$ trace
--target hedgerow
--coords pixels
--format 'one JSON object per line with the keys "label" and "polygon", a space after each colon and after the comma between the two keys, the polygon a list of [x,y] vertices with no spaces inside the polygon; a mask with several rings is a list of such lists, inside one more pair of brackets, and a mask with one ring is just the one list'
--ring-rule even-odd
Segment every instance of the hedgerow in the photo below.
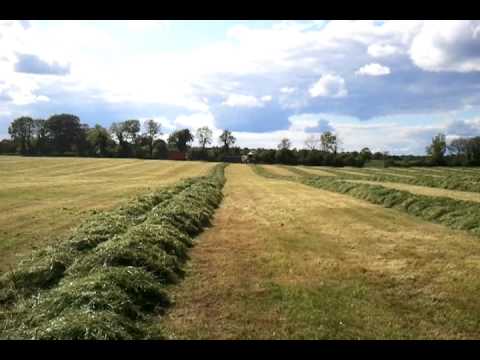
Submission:
{"label": "hedgerow", "polygon": [[[205,227],[222,199],[222,190],[224,183],[224,165],[217,165],[207,176],[192,178],[174,186],[137,199],[109,213],[99,214],[77,228],[77,233],[54,249],[45,250],[45,254],[38,254],[29,261],[30,267],[14,271],[2,280],[3,299],[11,305],[2,313],[4,326],[0,333],[3,338],[23,339],[140,339],[161,337],[158,326],[149,321],[149,315],[160,312],[170,304],[166,286],[179,280],[183,274],[182,265],[187,259],[187,248],[192,245],[193,237]],[[124,221],[121,225],[116,216],[123,217]],[[24,291],[31,284],[30,291]],[[104,224],[100,219],[106,219]]]}
{"label": "hedgerow", "polygon": [[[480,236],[480,203],[458,200],[442,197],[435,197],[413,194],[409,192],[394,189],[386,188],[380,185],[374,185],[348,182],[343,179],[335,177],[315,176],[308,173],[308,176],[300,177],[287,177],[269,173],[268,170],[257,165],[252,168],[259,175],[274,178],[295,181],[311,186],[325,190],[349,195],[388,208],[394,208],[425,220],[445,225],[451,228],[461,230],[466,230],[474,233]],[[303,170],[294,169],[298,173]]]}

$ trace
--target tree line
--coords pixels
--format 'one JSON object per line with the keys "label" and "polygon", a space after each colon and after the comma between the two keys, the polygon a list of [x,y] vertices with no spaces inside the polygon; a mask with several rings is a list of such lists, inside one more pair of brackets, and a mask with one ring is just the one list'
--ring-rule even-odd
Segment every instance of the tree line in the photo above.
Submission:
{"label": "tree line", "polygon": [[[81,123],[79,117],[71,114],[58,114],[45,119],[35,119],[25,116],[13,120],[8,129],[11,139],[0,140],[0,154],[11,154],[53,156],[68,156],[129,157],[159,159],[167,159],[169,151],[186,152],[190,160],[223,161],[226,156],[243,156],[253,150],[255,154],[255,161],[262,163],[277,163],[294,165],[363,166],[371,160],[382,161],[385,165],[408,166],[423,166],[446,165],[460,166],[480,165],[480,137],[466,138],[457,138],[448,145],[444,134],[439,134],[432,139],[432,143],[426,148],[427,156],[418,156],[408,155],[400,156],[379,152],[374,153],[367,147],[360,151],[344,152],[338,150],[340,141],[337,135],[328,131],[318,135],[311,135],[304,141],[305,149],[292,148],[291,141],[287,138],[281,139],[276,149],[257,148],[257,149],[235,147],[236,139],[230,130],[224,130],[218,138],[218,146],[213,146],[213,131],[206,126],[198,128],[194,134],[188,129],[177,130],[168,135],[167,141],[161,139],[161,125],[153,120],[148,120],[143,123],[135,119],[112,123],[108,129],[98,124],[92,127],[86,124]],[[196,137],[200,146],[194,147],[190,146]]]}
{"label": "tree line", "polygon": [[168,150],[186,151],[189,143],[193,140],[193,136],[188,129],[176,131],[169,135],[167,142],[160,138],[162,126],[153,120],[148,120],[141,124],[139,120],[129,120],[113,123],[108,130],[97,123],[93,128],[86,124],[82,124],[77,116],[69,114],[52,115],[48,120],[40,119],[33,119],[29,117],[21,117],[14,120],[9,127],[10,140],[5,139],[0,142],[0,153],[17,153],[23,155],[66,155],[83,156],[156,158],[166,158]]}

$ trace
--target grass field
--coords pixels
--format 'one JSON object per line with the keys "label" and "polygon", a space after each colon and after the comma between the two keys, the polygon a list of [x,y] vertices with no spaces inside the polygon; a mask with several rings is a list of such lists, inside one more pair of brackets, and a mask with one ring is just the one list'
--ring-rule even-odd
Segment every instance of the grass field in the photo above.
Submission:
{"label": "grass field", "polygon": [[201,235],[197,245],[192,251],[192,258],[185,281],[175,291],[177,303],[165,322],[174,338],[236,339],[241,338],[294,338],[298,339],[373,338],[476,338],[480,336],[478,295],[480,274],[480,243],[477,237],[419,220],[393,210],[383,208],[346,196],[320,190],[289,181],[265,179],[255,174],[247,166],[233,165],[226,169],[225,199],[217,213],[212,228]]}
{"label": "grass field", "polygon": [[[480,207],[478,193],[409,184],[401,179],[425,179],[430,171],[456,182],[475,179],[477,168],[466,171],[445,169],[341,169],[317,167],[268,165],[259,167],[232,163],[224,171],[223,199],[209,227],[195,239],[195,246],[190,250],[183,280],[165,287],[175,303],[167,312],[153,318],[168,338],[193,339],[478,339],[480,335],[480,232]],[[207,174],[215,164],[196,162],[152,161],[122,159],[40,158],[0,157],[0,250],[3,254],[0,267],[4,271],[17,263],[17,256],[63,238],[95,209],[109,209],[137,194],[143,194],[152,188],[177,183],[179,179]],[[177,205],[192,195],[183,195],[175,195],[171,206],[150,209],[147,218],[156,221],[156,211],[187,233],[196,215],[192,206],[190,218],[184,218]],[[95,266],[102,255],[95,250],[72,268],[88,272],[82,266]],[[138,224],[123,234],[121,244],[136,244],[129,234],[142,235],[146,225]],[[68,281],[76,280],[75,271],[68,272],[56,296],[68,290]],[[101,250],[116,249],[115,237],[110,237]],[[390,206],[405,200],[409,208]],[[370,180],[368,173],[377,174],[377,181]],[[348,191],[344,187],[361,186]],[[43,302],[53,301],[53,294]]]}
{"label": "grass field", "polygon": [[29,158],[9,156],[0,156],[0,234],[0,272],[4,271],[17,262],[17,256],[28,252],[33,248],[38,248],[64,235],[95,209],[107,209],[138,194],[144,193],[149,189],[160,185],[173,183],[183,178],[205,174],[214,163],[121,159],[55,158]]}

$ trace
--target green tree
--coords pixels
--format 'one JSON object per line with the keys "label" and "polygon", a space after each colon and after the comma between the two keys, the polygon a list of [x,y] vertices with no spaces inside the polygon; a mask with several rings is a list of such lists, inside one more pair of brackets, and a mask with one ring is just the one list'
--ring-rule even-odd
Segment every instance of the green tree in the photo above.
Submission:
{"label": "green tree", "polygon": [[444,158],[447,148],[445,134],[439,133],[432,139],[432,143],[426,148],[427,154],[430,156],[432,164],[439,165],[444,164]]}
{"label": "green tree", "polygon": [[117,140],[119,144],[119,148],[118,153],[122,156],[136,155],[134,150],[137,144],[137,140],[138,134],[140,130],[140,122],[137,120],[126,120],[126,121],[115,123],[117,122],[112,123],[110,130]]}
{"label": "green tree", "polygon": [[327,131],[321,135],[321,145],[322,151],[329,152],[335,154],[337,153],[338,141],[337,136],[329,131]]}
{"label": "green tree", "polygon": [[122,123],[122,127],[124,132],[124,138],[132,144],[135,144],[136,142],[137,137],[141,127],[140,125],[140,121],[138,120],[127,120]]}
{"label": "green tree", "polygon": [[110,134],[107,129],[98,124],[96,124],[94,128],[89,129],[87,133],[87,138],[88,142],[94,153],[99,155],[104,156],[108,154],[108,147],[112,145],[113,141]]}
{"label": "green tree", "polygon": [[21,117],[14,120],[9,127],[8,131],[11,137],[14,142],[20,149],[20,154],[26,154],[31,152],[32,148],[32,137],[34,130],[34,120],[29,117]]}
{"label": "green tree", "polygon": [[154,141],[154,143],[153,158],[160,159],[166,159],[168,156],[168,150],[167,143],[162,139],[158,139]]}
{"label": "green tree", "polygon": [[211,130],[206,126],[197,129],[196,134],[196,136],[201,147],[203,152],[205,151],[206,145],[208,145],[212,143],[212,138],[213,134]]}
{"label": "green tree", "polygon": [[189,129],[183,129],[173,132],[168,138],[168,144],[175,147],[180,151],[185,152],[188,148],[188,144],[192,142],[194,140],[194,136],[191,133]]}
{"label": "green tree", "polygon": [[46,122],[46,126],[52,145],[54,152],[61,154],[72,151],[77,148],[77,149],[82,148],[82,146],[85,141],[85,130],[80,122],[80,120],[77,116],[69,114],[52,115]]}
{"label": "green tree", "polygon": [[161,125],[153,120],[147,120],[144,124],[145,131],[144,136],[146,138],[148,149],[149,147],[149,153],[151,158],[153,157],[154,143],[157,135],[161,135],[160,128],[161,130]]}
{"label": "green tree", "polygon": [[236,142],[236,138],[233,135],[229,130],[224,130],[220,136],[219,137],[220,142],[223,144],[223,148],[226,153],[232,145]]}
{"label": "green tree", "polygon": [[373,155],[372,154],[371,150],[367,147],[364,147],[360,152],[360,157],[363,162],[365,162],[371,160]]}
{"label": "green tree", "polygon": [[34,119],[34,141],[35,145],[34,145],[36,153],[40,154],[44,154],[48,152],[49,140],[49,135],[46,120],[40,119]]}

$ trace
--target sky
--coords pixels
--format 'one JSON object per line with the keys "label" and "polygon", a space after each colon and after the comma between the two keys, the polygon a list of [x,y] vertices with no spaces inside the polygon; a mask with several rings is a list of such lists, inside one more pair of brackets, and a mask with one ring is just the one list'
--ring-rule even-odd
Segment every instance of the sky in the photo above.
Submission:
{"label": "sky", "polygon": [[434,135],[442,131],[450,141],[461,136],[480,136],[480,21],[400,21],[325,21],[35,21],[0,21],[0,138],[8,138],[8,127],[12,120],[21,116],[45,118],[58,113],[72,113],[91,126],[98,124],[108,127],[113,121],[153,119],[160,123],[164,138],[175,129],[188,128],[193,131],[202,126],[211,127],[216,138],[225,129],[232,130],[238,146],[275,148],[282,138],[289,137],[294,147],[303,148],[307,137],[331,130],[339,136],[341,150],[350,151],[368,147],[373,151],[388,151],[394,154],[422,154]]}

